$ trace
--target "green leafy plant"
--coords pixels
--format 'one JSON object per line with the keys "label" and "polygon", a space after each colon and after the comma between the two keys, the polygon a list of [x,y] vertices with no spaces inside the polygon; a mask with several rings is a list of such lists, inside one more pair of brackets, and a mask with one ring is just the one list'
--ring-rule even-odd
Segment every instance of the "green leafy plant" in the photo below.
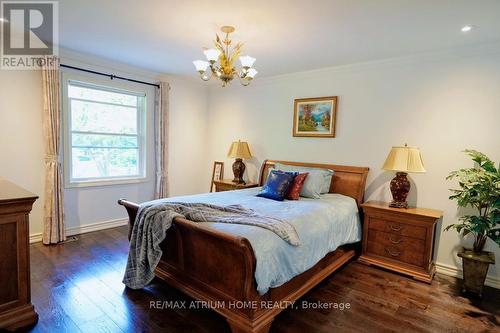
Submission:
{"label": "green leafy plant", "polygon": [[500,246],[500,163],[497,169],[494,163],[487,156],[480,152],[473,150],[465,150],[464,152],[471,157],[476,164],[474,168],[461,169],[450,173],[446,180],[457,179],[460,189],[451,189],[452,195],[448,198],[456,201],[460,207],[472,207],[478,210],[479,215],[465,215],[459,218],[460,223],[450,225],[444,230],[454,229],[465,237],[469,234],[474,234],[474,243],[473,248],[474,252],[478,253],[482,251],[488,237],[490,238]]}

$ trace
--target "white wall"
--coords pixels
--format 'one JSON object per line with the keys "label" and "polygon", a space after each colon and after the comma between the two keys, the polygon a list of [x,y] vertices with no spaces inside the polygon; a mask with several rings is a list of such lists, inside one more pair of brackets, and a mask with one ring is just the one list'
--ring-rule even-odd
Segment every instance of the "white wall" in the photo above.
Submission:
{"label": "white wall", "polygon": [[174,196],[208,192],[210,182],[209,177],[211,170],[206,164],[208,157],[206,142],[208,131],[207,95],[208,91],[207,87],[201,80],[192,82],[192,79],[184,79],[177,77],[170,77],[171,89],[169,136],[169,195]]}
{"label": "white wall", "polygon": [[[437,262],[445,266],[458,267],[459,262],[455,254],[460,242],[455,232],[442,232],[444,227],[457,220],[457,205],[448,199],[449,189],[453,184],[444,180],[451,170],[473,165],[461,151],[466,148],[481,150],[498,163],[500,156],[500,47],[467,55],[458,50],[437,54],[375,62],[292,74],[257,80],[247,88],[235,84],[228,88],[212,87],[209,96],[210,160],[226,160],[226,174],[230,174],[231,160],[225,157],[230,141],[239,139],[248,141],[255,158],[247,162],[249,179],[257,180],[258,169],[264,159],[321,162],[370,167],[365,199],[390,200],[388,184],[394,174],[380,170],[391,146],[407,144],[420,147],[427,173],[409,175],[413,184],[409,204],[444,210],[444,218],[437,227]],[[294,98],[327,96],[338,95],[337,138],[292,138],[293,104]],[[500,264],[490,268],[490,276],[500,282]],[[499,247],[489,241],[486,248],[494,251],[498,261],[500,257]]]}
{"label": "white wall", "polygon": [[7,179],[36,194],[41,196],[35,203],[30,218],[31,232],[38,233],[42,231],[43,207],[43,198],[42,194],[44,185],[43,171],[44,151],[42,141],[42,91],[41,74],[36,71],[14,71],[0,70],[0,177]]}
{"label": "white wall", "polygon": [[[44,172],[44,151],[41,121],[42,113],[42,96],[41,75],[39,71],[0,71],[0,177],[10,180],[39,195],[40,199],[35,203],[30,219],[30,233],[33,239],[37,239],[42,231]],[[61,54],[62,63],[103,71],[147,81],[154,81],[160,78],[171,83],[170,99],[170,141],[169,145],[171,162],[168,169],[171,181],[169,189],[173,195],[206,192],[208,185],[198,179],[207,170],[202,161],[208,160],[202,148],[207,129],[206,112],[207,87],[194,79],[158,74],[90,56],[63,50]],[[70,233],[78,232],[92,224],[105,222],[122,223],[126,215],[125,210],[115,202],[122,197],[139,202],[152,199],[154,187],[154,157],[151,150],[149,157],[151,180],[146,183],[122,185],[64,189],[65,220],[67,228]]]}

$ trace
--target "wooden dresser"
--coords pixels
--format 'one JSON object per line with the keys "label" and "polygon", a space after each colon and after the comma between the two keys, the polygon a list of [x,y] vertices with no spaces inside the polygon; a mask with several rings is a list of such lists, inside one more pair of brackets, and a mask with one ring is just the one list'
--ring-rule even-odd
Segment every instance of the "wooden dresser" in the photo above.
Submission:
{"label": "wooden dresser", "polygon": [[431,283],[435,270],[433,259],[435,225],[442,216],[442,211],[423,208],[391,208],[388,203],[371,201],[361,205],[364,211],[364,217],[362,251],[359,261],[363,263],[374,265],[412,276],[414,279]]}
{"label": "wooden dresser", "polygon": [[29,232],[29,220],[28,216],[34,203],[38,197],[8,181],[0,178],[0,331],[11,330],[31,325],[37,322],[38,316],[31,303],[30,284]]}
{"label": "wooden dresser", "polygon": [[238,184],[233,182],[229,179],[224,179],[226,180],[214,180],[214,184],[217,192],[227,191],[232,190],[237,190],[256,187],[258,186],[258,184],[250,182],[245,183],[247,184]]}

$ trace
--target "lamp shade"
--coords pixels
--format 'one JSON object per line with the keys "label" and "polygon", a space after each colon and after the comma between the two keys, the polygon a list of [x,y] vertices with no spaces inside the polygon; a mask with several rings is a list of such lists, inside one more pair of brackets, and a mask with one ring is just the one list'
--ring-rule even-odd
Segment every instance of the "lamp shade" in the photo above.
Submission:
{"label": "lamp shade", "polygon": [[426,172],[424,167],[419,149],[415,147],[409,147],[405,145],[404,147],[393,147],[389,153],[383,166],[383,170],[396,171],[410,173],[421,173]]}
{"label": "lamp shade", "polygon": [[221,53],[221,51],[217,49],[208,49],[203,51],[208,61],[217,61],[219,56]]}
{"label": "lamp shade", "polygon": [[228,157],[246,159],[248,159],[252,157],[249,147],[247,142],[245,142],[237,141],[232,143],[228,153]]}
{"label": "lamp shade", "polygon": [[248,68],[252,67],[256,59],[250,56],[241,56],[239,57],[242,67],[244,67]]}
{"label": "lamp shade", "polygon": [[196,60],[194,61],[193,62],[194,66],[195,66],[197,71],[201,72],[205,72],[209,65],[210,64],[206,61],[200,60]]}

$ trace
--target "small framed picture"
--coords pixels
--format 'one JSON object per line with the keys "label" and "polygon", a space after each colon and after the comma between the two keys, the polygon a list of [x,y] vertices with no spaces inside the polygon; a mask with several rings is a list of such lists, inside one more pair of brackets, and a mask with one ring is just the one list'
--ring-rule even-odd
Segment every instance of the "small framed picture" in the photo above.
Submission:
{"label": "small framed picture", "polygon": [[300,99],[295,99],[294,104],[294,111],[293,134],[294,137],[335,137],[337,102],[338,96],[331,96],[329,97],[308,98]]}
{"label": "small framed picture", "polygon": [[210,188],[210,192],[213,192],[214,185],[214,181],[219,181],[223,179],[224,168],[224,164],[223,162],[215,161],[213,166],[212,179]]}

